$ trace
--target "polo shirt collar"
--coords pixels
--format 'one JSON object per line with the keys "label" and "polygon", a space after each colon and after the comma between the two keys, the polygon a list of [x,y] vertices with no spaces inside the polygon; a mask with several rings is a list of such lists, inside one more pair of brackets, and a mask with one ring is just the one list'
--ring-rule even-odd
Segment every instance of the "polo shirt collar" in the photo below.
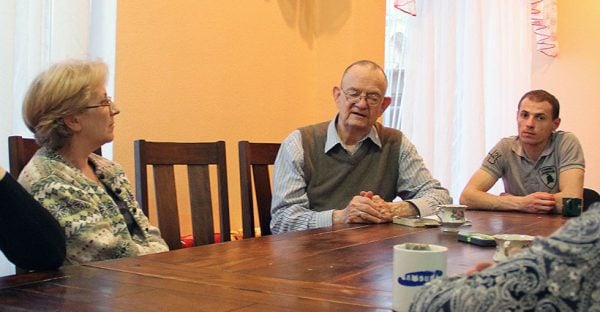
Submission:
{"label": "polo shirt collar", "polygon": [[[524,152],[523,145],[522,147],[522,142],[520,141],[518,136],[515,137],[517,138],[513,141],[512,148],[513,152],[515,152],[518,156],[522,157],[527,158]],[[553,132],[550,137],[550,139],[544,150],[540,156],[546,156],[551,154],[553,150],[553,143],[556,137],[556,132]]]}

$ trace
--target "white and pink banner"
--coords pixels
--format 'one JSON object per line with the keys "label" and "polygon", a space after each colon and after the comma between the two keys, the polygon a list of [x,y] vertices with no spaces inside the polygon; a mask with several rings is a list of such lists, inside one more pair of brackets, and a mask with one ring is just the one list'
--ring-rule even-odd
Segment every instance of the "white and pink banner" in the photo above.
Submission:
{"label": "white and pink banner", "polygon": [[[557,7],[556,0],[531,0],[531,24],[536,37],[536,50],[551,57],[556,57],[558,53],[558,43],[556,38],[557,24]],[[395,0],[394,7],[404,12],[413,16],[416,16],[416,0]]]}

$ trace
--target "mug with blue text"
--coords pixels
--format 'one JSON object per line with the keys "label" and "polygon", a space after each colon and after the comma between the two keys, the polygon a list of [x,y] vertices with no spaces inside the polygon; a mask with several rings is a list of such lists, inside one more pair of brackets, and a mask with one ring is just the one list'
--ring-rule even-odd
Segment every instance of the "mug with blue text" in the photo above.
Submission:
{"label": "mug with blue text", "polygon": [[444,277],[446,274],[446,268],[447,248],[439,245],[414,243],[407,243],[393,246],[393,309],[396,311],[408,311],[414,295],[428,282],[435,279]]}

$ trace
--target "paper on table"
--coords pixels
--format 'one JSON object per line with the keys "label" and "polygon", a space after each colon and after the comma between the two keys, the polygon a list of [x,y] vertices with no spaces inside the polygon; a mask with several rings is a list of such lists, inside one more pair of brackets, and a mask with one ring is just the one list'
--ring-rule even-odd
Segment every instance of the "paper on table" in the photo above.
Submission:
{"label": "paper on table", "polygon": [[426,217],[420,218],[393,217],[393,223],[407,226],[412,227],[432,227],[439,226],[440,222],[435,219]]}

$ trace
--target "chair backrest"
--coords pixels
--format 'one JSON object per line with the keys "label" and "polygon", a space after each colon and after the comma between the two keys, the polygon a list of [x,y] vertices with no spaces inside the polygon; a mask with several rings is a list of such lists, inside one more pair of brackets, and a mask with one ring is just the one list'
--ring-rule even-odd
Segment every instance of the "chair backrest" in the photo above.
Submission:
{"label": "chair backrest", "polygon": [[8,140],[9,154],[10,172],[13,177],[17,178],[22,170],[29,161],[33,156],[40,146],[36,143],[34,139],[28,138],[24,138],[20,136],[9,136]]}
{"label": "chair backrest", "polygon": [[600,194],[594,190],[588,188],[584,188],[583,191],[583,211],[586,211],[589,207],[592,204],[598,201],[600,201]]}
{"label": "chair backrest", "polygon": [[269,166],[274,164],[280,145],[279,143],[253,143],[246,141],[240,141],[238,144],[239,152],[241,200],[242,208],[243,234],[244,238],[255,237],[254,213],[253,194],[256,196],[257,209],[261,231],[261,235],[270,235],[271,207],[272,192],[271,189],[271,181],[269,171]]}
{"label": "chair backrest", "polygon": [[[22,170],[40,147],[33,138],[24,138],[20,136],[9,136],[8,138],[9,156],[10,172],[12,176],[16,179],[19,175]],[[102,156],[101,148],[100,148],[93,152]]]}
{"label": "chair backrest", "polygon": [[144,212],[148,216],[149,205],[148,200],[148,189],[147,166],[152,165],[153,169],[157,216],[159,228],[163,237],[171,249],[177,249],[182,248],[174,169],[174,165],[187,165],[192,228],[192,233],[194,240],[194,245],[201,245],[214,243],[213,205],[212,204],[209,165],[216,165],[218,185],[220,232],[221,230],[221,241],[230,241],[230,226],[225,145],[223,141],[203,143],[148,142],[144,140],[134,140],[135,155],[136,197]]}

